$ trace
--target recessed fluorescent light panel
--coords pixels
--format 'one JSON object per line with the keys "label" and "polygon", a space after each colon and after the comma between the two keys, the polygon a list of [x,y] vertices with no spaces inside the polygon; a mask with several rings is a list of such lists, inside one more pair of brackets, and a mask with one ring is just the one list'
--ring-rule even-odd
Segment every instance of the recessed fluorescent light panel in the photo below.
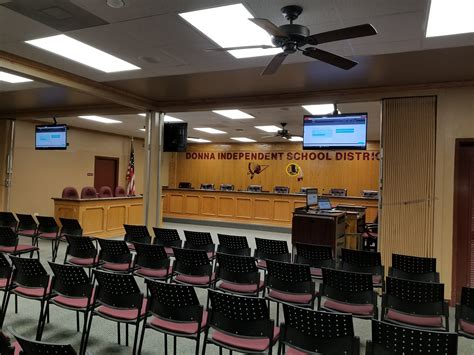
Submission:
{"label": "recessed fluorescent light panel", "polygon": [[307,111],[313,115],[330,114],[332,114],[334,110],[334,104],[318,104],[316,105],[303,105],[302,107]]}
{"label": "recessed fluorescent light panel", "polygon": [[193,128],[196,130],[211,134],[225,134],[228,132],[226,132],[212,128]]}
{"label": "recessed fluorescent light panel", "polygon": [[116,123],[122,123],[121,121],[107,118],[99,116],[91,115],[87,116],[79,116],[79,118],[97,122],[109,124]]}
{"label": "recessed fluorescent light panel", "polygon": [[65,35],[58,35],[49,37],[26,41],[29,44],[67,58],[80,63],[102,71],[108,73],[142,69],[134,65],[105,52],[79,41]]}
{"label": "recessed fluorescent light panel", "polygon": [[265,126],[255,126],[255,128],[256,128],[263,131],[271,133],[275,133],[281,130],[283,128],[273,125],[269,125]]}
{"label": "recessed fluorescent light panel", "polygon": [[426,37],[431,37],[451,35],[474,32],[474,22],[472,18],[474,11],[474,0],[431,0],[431,1],[428,23],[426,33]]}
{"label": "recessed fluorescent light panel", "polygon": [[223,116],[232,119],[250,119],[255,117],[239,110],[235,109],[230,109],[232,110],[213,110],[212,112]]}
{"label": "recessed fluorescent light panel", "polygon": [[255,142],[257,141],[249,138],[243,137],[231,137],[232,140],[235,140],[241,142]]}
{"label": "recessed fluorescent light panel", "polygon": [[212,141],[208,140],[199,138],[193,138],[189,137],[188,136],[187,141],[198,143],[209,143]]}
{"label": "recessed fluorescent light panel", "polygon": [[[180,14],[180,16],[207,36],[221,47],[252,46],[253,45],[273,45],[271,41],[271,36],[261,28],[247,19],[254,17],[243,5],[239,4],[230,5],[189,12]],[[227,51],[236,58],[242,58],[271,55],[281,52],[281,48],[257,49],[251,49],[233,50]]]}
{"label": "recessed fluorescent light panel", "polygon": [[[171,116],[165,115],[164,120],[164,122],[182,122],[183,120]],[[138,116],[146,117],[146,113],[141,113],[137,115],[140,115]]]}
{"label": "recessed fluorescent light panel", "polygon": [[141,128],[141,129],[138,130],[144,132],[147,130],[145,128]]}
{"label": "recessed fluorescent light panel", "polygon": [[8,73],[1,71],[0,72],[0,81],[2,81],[10,83],[18,83],[29,82],[33,81],[33,80],[22,77]]}
{"label": "recessed fluorescent light panel", "polygon": [[289,141],[294,142],[299,142],[303,141],[303,138],[299,136],[292,136],[289,140]]}

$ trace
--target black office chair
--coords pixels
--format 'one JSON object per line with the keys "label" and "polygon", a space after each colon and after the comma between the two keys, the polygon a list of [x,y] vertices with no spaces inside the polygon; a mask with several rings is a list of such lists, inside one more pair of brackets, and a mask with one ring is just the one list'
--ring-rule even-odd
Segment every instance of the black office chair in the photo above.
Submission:
{"label": "black office chair", "polygon": [[329,192],[330,195],[337,197],[343,197],[347,196],[347,189],[339,188],[331,188]]}
{"label": "black office chair", "polygon": [[234,185],[230,184],[221,184],[220,186],[220,190],[223,191],[234,191]]}
{"label": "black office chair", "polygon": [[289,187],[285,186],[275,186],[273,192],[275,193],[288,194],[289,192]]}
{"label": "black office chair", "polygon": [[181,182],[178,184],[178,188],[183,189],[190,189],[192,188],[192,184],[189,182]]}
{"label": "black office chair", "polygon": [[248,192],[262,192],[262,186],[260,185],[249,185],[247,189]]}
{"label": "black office chair", "polygon": [[208,183],[204,183],[206,184],[201,184],[200,187],[201,190],[215,190],[214,184]]}

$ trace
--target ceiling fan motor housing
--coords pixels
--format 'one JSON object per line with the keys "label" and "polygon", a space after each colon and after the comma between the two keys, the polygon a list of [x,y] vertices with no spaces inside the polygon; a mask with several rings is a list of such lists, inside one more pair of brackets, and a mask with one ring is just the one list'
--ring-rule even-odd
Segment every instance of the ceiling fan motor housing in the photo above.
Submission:
{"label": "ceiling fan motor housing", "polygon": [[275,46],[279,47],[283,47],[287,44],[291,44],[295,47],[301,47],[307,44],[307,37],[311,34],[308,28],[304,26],[295,24],[288,24],[278,27],[287,34],[288,37],[272,37],[272,42]]}

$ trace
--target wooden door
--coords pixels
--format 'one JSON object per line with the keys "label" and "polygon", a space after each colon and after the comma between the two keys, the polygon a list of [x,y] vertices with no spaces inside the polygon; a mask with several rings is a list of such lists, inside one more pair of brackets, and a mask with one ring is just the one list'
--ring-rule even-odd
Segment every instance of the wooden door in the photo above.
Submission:
{"label": "wooden door", "polygon": [[118,184],[119,158],[110,157],[100,157],[96,156],[95,158],[94,181],[94,185],[98,192],[101,186],[109,186],[112,190],[113,194]]}
{"label": "wooden door", "polygon": [[459,139],[456,141],[455,160],[454,199],[454,216],[453,221],[454,227],[453,234],[454,238],[453,249],[453,290],[452,301],[459,301],[462,286],[474,287],[474,139]]}

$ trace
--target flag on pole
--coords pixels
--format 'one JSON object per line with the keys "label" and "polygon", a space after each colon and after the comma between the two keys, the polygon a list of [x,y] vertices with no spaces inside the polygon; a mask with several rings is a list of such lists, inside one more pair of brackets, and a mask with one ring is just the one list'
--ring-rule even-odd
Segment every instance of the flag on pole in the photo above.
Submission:
{"label": "flag on pole", "polygon": [[127,195],[134,195],[136,194],[135,185],[135,175],[134,162],[135,160],[133,143],[133,139],[132,137],[131,144],[130,158],[128,166],[126,179],[127,181]]}

